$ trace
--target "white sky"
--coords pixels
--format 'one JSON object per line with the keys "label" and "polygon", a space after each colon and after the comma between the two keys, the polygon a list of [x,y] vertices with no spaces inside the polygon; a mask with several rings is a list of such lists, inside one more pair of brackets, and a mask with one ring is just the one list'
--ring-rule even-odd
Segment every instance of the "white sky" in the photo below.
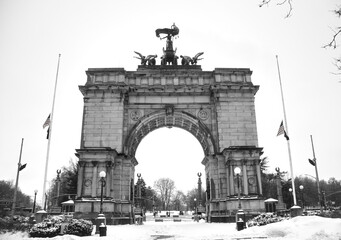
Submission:
{"label": "white sky", "polygon": [[[205,52],[201,63],[203,70],[212,71],[215,67],[235,68],[249,68],[253,71],[252,82],[261,87],[256,96],[256,113],[258,130],[259,146],[264,148],[264,156],[269,158],[272,173],[277,166],[284,170],[289,170],[288,152],[285,138],[275,136],[283,115],[275,54],[279,56],[295,175],[306,174],[315,175],[314,169],[306,160],[312,157],[310,134],[314,137],[315,150],[321,179],[332,177],[341,178],[340,168],[341,98],[340,76],[334,74],[333,58],[340,57],[340,49],[323,49],[322,46],[330,41],[335,27],[340,25],[340,20],[332,12],[341,1],[293,1],[293,16],[285,20],[288,7],[272,4],[268,7],[258,8],[259,1],[236,0],[225,1],[215,0],[133,1],[129,0],[101,1],[79,0],[70,1],[62,0],[49,1],[35,0],[1,0],[0,5],[0,166],[0,179],[15,180],[21,140],[25,138],[23,150],[22,163],[28,163],[27,168],[20,173],[19,186],[26,194],[33,195],[34,189],[38,189],[38,198],[42,191],[47,146],[46,129],[41,128],[51,109],[58,54],[62,53],[54,117],[54,126],[51,146],[48,179],[55,177],[57,169],[68,164],[70,158],[75,159],[74,152],[80,145],[83,99],[78,87],[86,82],[85,70],[89,68],[123,67],[127,70],[136,70],[139,63],[132,51],[161,55],[165,42],[155,37],[155,29],[170,27],[173,22],[179,27],[180,33],[174,44],[179,55],[194,55],[199,52]],[[174,129],[164,129],[166,135],[160,130],[153,132],[144,139],[138,149],[137,157],[140,164],[136,169],[150,185],[161,175],[174,179],[177,187],[185,192],[196,185],[198,171],[205,172],[201,162],[203,155],[198,142],[189,134]],[[171,138],[168,133],[179,134]],[[175,144],[186,138],[180,146]],[[177,163],[173,169],[171,162]]]}

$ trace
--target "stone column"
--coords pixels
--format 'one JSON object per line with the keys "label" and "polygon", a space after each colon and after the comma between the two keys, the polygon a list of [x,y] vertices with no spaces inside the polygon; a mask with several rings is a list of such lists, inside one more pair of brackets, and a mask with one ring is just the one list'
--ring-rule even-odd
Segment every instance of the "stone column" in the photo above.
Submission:
{"label": "stone column", "polygon": [[132,161],[130,158],[129,167],[129,185],[128,198],[129,202],[132,198],[132,188],[133,190],[132,186],[134,186],[133,181],[132,183],[132,179],[134,176],[133,177],[134,172],[132,175],[132,168],[133,166]]}
{"label": "stone column", "polygon": [[114,200],[114,187],[113,183],[114,185],[113,181],[114,177],[114,172],[115,164],[112,164],[112,167],[110,168],[111,172],[111,180],[109,184],[110,186],[110,198],[111,196]]}
{"label": "stone column", "polygon": [[97,178],[98,172],[97,174],[98,162],[96,161],[92,161],[93,167],[92,182],[92,190],[91,195],[92,197],[96,197],[97,195]]}
{"label": "stone column", "polygon": [[226,192],[227,194],[225,195],[230,196],[231,192],[230,194],[230,184],[229,186],[230,180],[229,182],[230,178],[230,171],[229,173],[230,169],[230,165],[228,162],[226,165],[226,188],[227,188]]}
{"label": "stone column", "polygon": [[233,195],[235,194],[234,183],[234,166],[232,165],[230,165],[230,194]]}
{"label": "stone column", "polygon": [[112,178],[111,173],[112,162],[111,161],[107,161],[106,164],[106,183],[105,187],[106,189],[104,193],[104,194],[106,197],[110,196],[110,190],[111,186],[110,186],[111,184],[110,183]]}
{"label": "stone column", "polygon": [[78,166],[79,164],[78,171],[77,188],[77,198],[81,197],[82,195],[82,191],[84,179],[82,178],[84,178],[84,174],[85,162],[79,161]]}
{"label": "stone column", "polygon": [[[122,192],[122,186],[123,176],[122,178],[123,170],[124,158],[122,158],[120,164],[121,164],[120,167],[120,184],[119,195],[119,199],[121,200],[123,199]],[[122,206],[121,204],[121,208],[122,210]]]}
{"label": "stone column", "polygon": [[217,177],[218,183],[218,198],[224,198],[224,193],[226,196],[226,193],[224,187],[224,183],[223,178],[224,180],[224,175],[226,175],[225,171],[224,156],[222,155],[217,155],[216,157],[217,161],[218,173]]}
{"label": "stone column", "polygon": [[242,162],[243,166],[242,164],[243,178],[243,193],[246,195],[248,195],[248,187],[247,176],[246,161],[247,160],[243,160]]}
{"label": "stone column", "polygon": [[258,189],[258,193],[261,195],[263,194],[262,191],[261,175],[260,164],[259,165],[259,160],[256,160],[257,162],[255,166],[256,166],[257,180]]}

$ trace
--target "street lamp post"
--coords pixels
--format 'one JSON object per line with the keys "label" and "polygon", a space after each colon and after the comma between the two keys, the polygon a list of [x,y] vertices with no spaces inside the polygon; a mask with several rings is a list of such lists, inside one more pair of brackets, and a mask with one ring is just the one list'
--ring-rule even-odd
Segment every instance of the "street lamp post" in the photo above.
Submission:
{"label": "street lamp post", "polygon": [[299,188],[301,192],[301,199],[302,205],[302,209],[304,209],[304,197],[303,192],[304,186],[302,185],[300,185]]}
{"label": "street lamp post", "polygon": [[36,222],[35,214],[36,204],[36,197],[38,190],[34,190],[34,200],[32,209],[32,213],[29,219],[29,221],[31,224],[35,224]]}
{"label": "street lamp post", "polygon": [[289,188],[290,196],[290,206],[292,206],[292,196],[291,198],[292,194],[293,189],[291,188]]}
{"label": "street lamp post", "polygon": [[197,221],[198,221],[197,208],[197,200],[198,199],[194,198],[195,208],[195,215],[194,220]]}
{"label": "street lamp post", "polygon": [[106,173],[105,171],[101,171],[99,174],[101,185],[101,192],[100,207],[100,211],[96,220],[96,234],[100,233],[100,236],[106,236],[106,219],[104,214],[103,213],[103,189],[105,185],[105,181]]}
{"label": "street lamp post", "polygon": [[100,214],[103,214],[103,190],[105,183],[105,179],[106,175],[105,171],[101,171],[99,174],[101,183],[101,195],[100,210]]}
{"label": "street lamp post", "polygon": [[32,211],[33,215],[35,213],[36,203],[36,197],[38,190],[34,190],[34,192],[35,196],[34,194],[34,199]]}
{"label": "street lamp post", "polygon": [[236,219],[237,229],[239,231],[246,227],[245,220],[245,214],[243,210],[242,209],[241,205],[240,190],[240,176],[241,170],[239,167],[235,167],[234,170],[234,172],[237,177],[237,181],[238,197],[238,210],[236,215]]}

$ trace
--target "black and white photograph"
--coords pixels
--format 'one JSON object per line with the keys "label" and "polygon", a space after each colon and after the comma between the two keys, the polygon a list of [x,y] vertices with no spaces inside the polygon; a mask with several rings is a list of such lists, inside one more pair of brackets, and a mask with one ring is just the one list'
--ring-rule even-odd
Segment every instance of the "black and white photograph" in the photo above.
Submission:
{"label": "black and white photograph", "polygon": [[341,4],[340,0],[314,1],[280,0],[209,0],[124,0],[0,0],[0,239],[53,239],[57,240],[80,239],[154,240],[165,239],[189,240],[290,239],[341,240],[341,235],[341,22]]}

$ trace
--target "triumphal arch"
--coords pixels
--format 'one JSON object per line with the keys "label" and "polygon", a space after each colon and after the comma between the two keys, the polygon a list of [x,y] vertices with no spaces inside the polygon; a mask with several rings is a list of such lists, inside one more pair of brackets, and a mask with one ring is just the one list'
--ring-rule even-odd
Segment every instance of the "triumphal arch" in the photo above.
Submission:
{"label": "triumphal arch", "polygon": [[[135,167],[138,163],[135,154],[140,142],[151,131],[164,127],[179,127],[191,133],[201,144],[205,157],[199,160],[205,167],[205,176],[207,192],[207,201],[206,212],[210,220],[223,222],[233,218],[238,208],[238,178],[240,189],[240,201],[242,209],[247,213],[262,211],[263,207],[260,161],[262,150],[258,145],[255,111],[255,95],[259,87],[253,84],[251,80],[252,71],[247,68],[216,68],[210,71],[205,71],[197,64],[204,52],[200,52],[193,57],[182,55],[178,56],[173,47],[174,37],[180,32],[174,24],[171,28],[157,29],[156,36],[167,40],[159,65],[156,55],[146,55],[135,52],[141,62],[136,71],[128,71],[123,68],[89,68],[86,72],[87,79],[85,85],[78,87],[84,97],[83,119],[80,148],[76,150],[79,159],[77,195],[75,203],[75,217],[96,218],[100,208],[101,190],[100,171],[106,172],[102,207],[108,223],[132,223],[133,212]],[[234,172],[235,167],[242,169],[238,177]]]}

